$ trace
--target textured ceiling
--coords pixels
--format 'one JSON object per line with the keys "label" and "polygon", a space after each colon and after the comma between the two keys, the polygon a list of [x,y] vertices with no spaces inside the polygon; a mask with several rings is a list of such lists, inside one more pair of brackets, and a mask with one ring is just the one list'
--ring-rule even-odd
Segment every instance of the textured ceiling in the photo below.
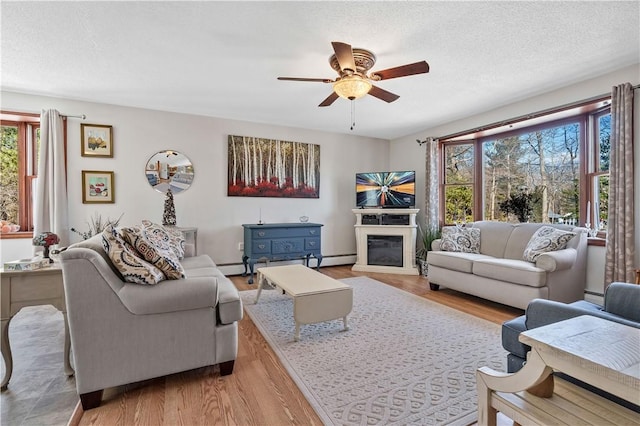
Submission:
{"label": "textured ceiling", "polygon": [[[640,2],[564,2],[546,1],[524,2],[71,2],[13,2],[2,0],[1,5],[1,85],[3,90],[257,122],[390,139],[396,138],[600,75],[640,62]],[[327,60],[332,53],[331,41],[340,41],[372,51],[378,56],[373,71],[426,60],[432,70],[425,74],[379,82],[377,86],[402,96],[391,105],[370,96],[355,101],[356,127],[350,131],[351,102],[340,99],[327,109],[316,106],[333,91],[330,84],[277,81],[278,76],[336,78]]]}

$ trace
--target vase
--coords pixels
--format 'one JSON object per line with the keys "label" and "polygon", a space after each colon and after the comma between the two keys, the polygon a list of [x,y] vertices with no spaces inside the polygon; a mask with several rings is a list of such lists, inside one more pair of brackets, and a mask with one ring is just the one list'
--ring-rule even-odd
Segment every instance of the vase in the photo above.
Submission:
{"label": "vase", "polygon": [[43,257],[43,258],[48,259],[49,259],[49,263],[53,263],[53,261],[50,257],[50,253],[49,246],[44,246]]}
{"label": "vase", "polygon": [[427,277],[428,275],[428,264],[426,260],[427,259],[419,259],[418,261],[421,274],[423,276]]}

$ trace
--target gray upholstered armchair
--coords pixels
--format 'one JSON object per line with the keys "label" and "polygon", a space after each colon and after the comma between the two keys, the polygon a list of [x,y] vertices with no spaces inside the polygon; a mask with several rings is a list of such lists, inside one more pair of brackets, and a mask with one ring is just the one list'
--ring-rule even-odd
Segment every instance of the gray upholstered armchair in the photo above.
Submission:
{"label": "gray upholstered armchair", "polygon": [[216,267],[213,261],[207,256],[186,257],[180,261],[186,272],[187,279],[164,281],[154,285],[142,285],[125,282],[104,251],[100,235],[75,245],[61,254],[68,319],[76,377],[76,387],[84,409],[94,408],[100,404],[104,389],[201,367],[220,364],[220,375],[231,374],[237,354],[237,323],[242,317],[242,306],[236,287]]}
{"label": "gray upholstered armchair", "polygon": [[640,328],[640,285],[627,283],[615,282],[606,289],[604,297],[604,306],[582,300],[567,304],[548,300],[536,299],[530,302],[524,315],[506,322],[502,326],[502,345],[508,352],[508,372],[512,373],[521,369],[531,348],[527,345],[522,344],[518,339],[520,333],[527,330],[547,325],[582,315],[590,315],[599,317],[637,328]]}

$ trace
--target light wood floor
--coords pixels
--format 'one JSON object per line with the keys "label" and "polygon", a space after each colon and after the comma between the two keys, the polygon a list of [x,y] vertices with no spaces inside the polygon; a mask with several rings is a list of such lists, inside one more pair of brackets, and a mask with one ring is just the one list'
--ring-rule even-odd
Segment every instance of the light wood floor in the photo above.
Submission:
{"label": "light wood floor", "polygon": [[[221,377],[216,367],[203,368],[105,391],[102,406],[84,413],[79,406],[70,424],[91,425],[211,425],[215,424],[244,425],[321,425],[322,423],[250,319],[246,315],[239,325],[239,341],[238,356],[232,376]],[[428,282],[425,277],[351,272],[351,266],[321,267],[321,273],[338,279],[365,275],[393,286],[498,324],[522,314],[521,310],[504,306],[446,289],[435,292],[429,290]],[[239,290],[255,289],[256,285],[247,285],[245,277],[232,275],[231,279]],[[503,421],[499,419],[499,424],[510,424]]]}

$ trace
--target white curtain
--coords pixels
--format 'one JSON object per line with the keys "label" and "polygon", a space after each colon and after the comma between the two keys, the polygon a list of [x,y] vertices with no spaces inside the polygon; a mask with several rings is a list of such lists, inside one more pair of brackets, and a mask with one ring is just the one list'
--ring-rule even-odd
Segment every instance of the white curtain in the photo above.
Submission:
{"label": "white curtain", "polygon": [[59,246],[65,246],[69,244],[67,192],[65,162],[64,131],[64,122],[58,111],[52,109],[48,110],[42,110],[40,120],[40,142],[37,179],[34,200],[34,236],[47,231],[54,232],[60,239]]}
{"label": "white curtain", "polygon": [[438,140],[431,137],[426,139],[426,154],[425,163],[426,167],[425,174],[425,206],[424,213],[426,230],[436,230],[439,226],[439,198],[438,165],[439,161],[438,156]]}
{"label": "white curtain", "polygon": [[634,265],[635,244],[634,239],[634,185],[633,120],[633,87],[629,82],[612,88],[611,118],[610,179],[605,270],[605,287],[614,281],[633,282],[635,278]]}

